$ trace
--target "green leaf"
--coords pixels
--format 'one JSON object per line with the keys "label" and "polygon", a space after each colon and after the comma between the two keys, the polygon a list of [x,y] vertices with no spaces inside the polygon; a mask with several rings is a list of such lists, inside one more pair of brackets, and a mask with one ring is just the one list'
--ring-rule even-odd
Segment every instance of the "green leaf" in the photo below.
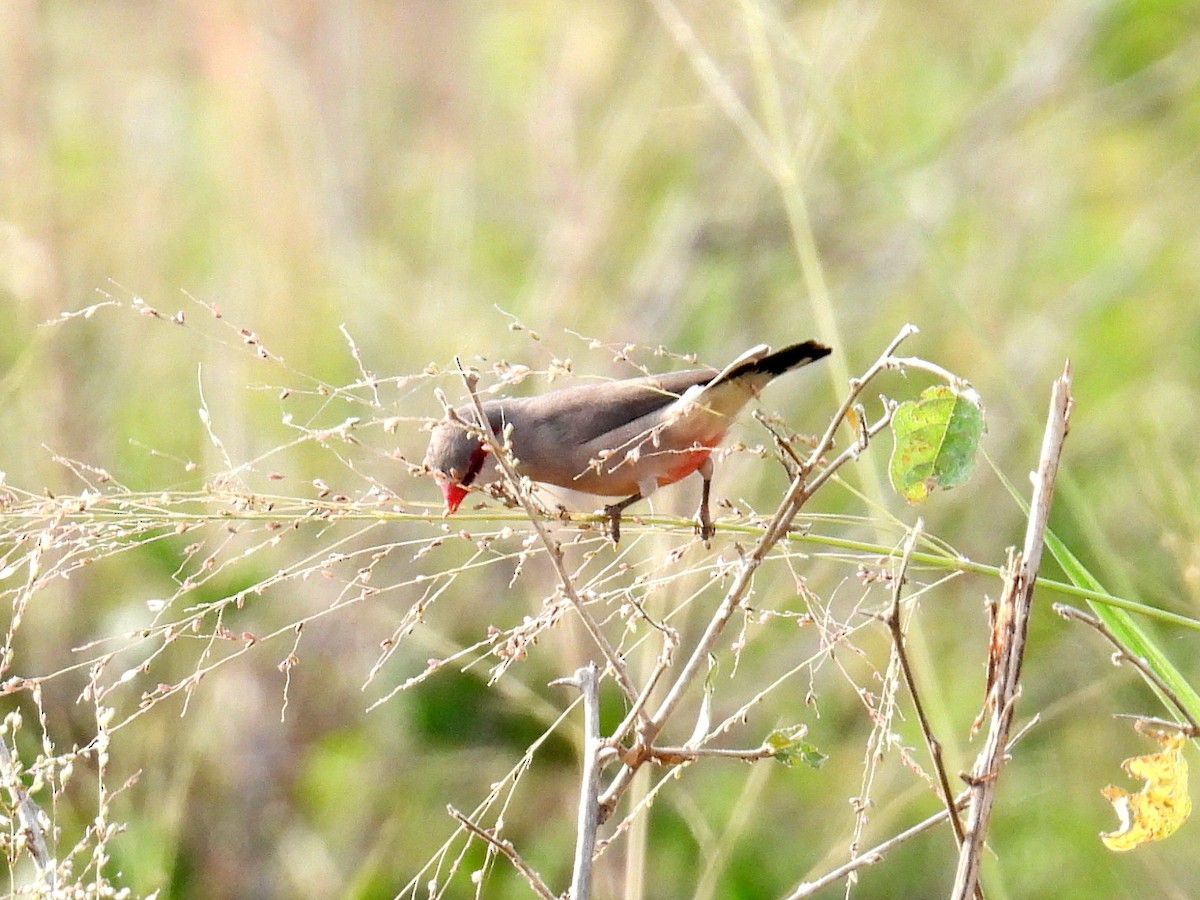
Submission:
{"label": "green leaf", "polygon": [[[1140,627],[1128,612],[1097,601],[1089,601],[1089,606],[1117,638],[1127,653],[1143,660],[1173,692],[1193,717],[1200,718],[1200,696],[1149,633]],[[1104,591],[1103,586],[1054,533],[1047,529],[1046,546],[1075,585],[1095,591]],[[1172,702],[1162,698],[1167,709],[1173,714],[1175,710]],[[1157,685],[1151,684],[1157,694]]]}
{"label": "green leaf", "polygon": [[[1175,696],[1194,718],[1200,718],[1200,695],[1146,629],[1142,628],[1127,609],[1116,606],[1117,597],[1102,599],[1095,597],[1086,601],[1096,615],[1110,630],[1127,653],[1143,660],[1152,671],[1174,692]],[[1094,593],[1108,593],[1099,581],[1052,530],[1046,529],[1045,545],[1073,584]],[[996,470],[1006,488],[1027,514],[1030,507],[1009,479]],[[1147,681],[1172,715],[1176,712],[1173,701],[1162,695],[1157,685]],[[1144,610],[1146,615],[1158,610]]]}
{"label": "green leaf", "polygon": [[806,726],[794,726],[790,728],[774,730],[766,739],[765,744],[773,750],[772,758],[786,766],[791,766],[798,760],[813,768],[818,768],[829,758],[819,751],[816,746],[802,739],[807,730]]}
{"label": "green leaf", "polygon": [[917,401],[906,401],[897,408],[891,425],[895,443],[888,472],[894,489],[910,503],[923,503],[931,491],[939,488],[948,489],[966,481],[973,469],[984,426],[982,407],[973,391],[959,391],[944,384],[925,389]]}

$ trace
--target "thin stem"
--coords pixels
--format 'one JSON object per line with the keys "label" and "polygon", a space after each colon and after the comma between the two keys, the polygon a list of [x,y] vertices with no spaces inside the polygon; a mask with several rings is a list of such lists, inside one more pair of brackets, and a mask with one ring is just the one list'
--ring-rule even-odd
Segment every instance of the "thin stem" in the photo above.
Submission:
{"label": "thin stem", "polygon": [[[93,521],[126,521],[135,507],[139,533],[170,527],[188,529],[212,523],[291,521],[388,522],[435,522],[443,520],[441,511],[406,512],[372,503],[305,499],[260,493],[252,495],[270,508],[260,511],[225,509],[223,505],[248,496],[237,491],[214,491],[202,494],[178,492],[148,494],[124,493],[89,499],[85,508],[78,497],[61,496],[53,508],[56,520],[64,524]],[[1200,632],[1200,620],[1103,591],[1039,576],[1036,583],[1040,589],[1130,612],[1168,625]],[[811,544],[878,556],[887,556],[892,548],[883,544],[808,531],[791,531],[785,536],[788,542]],[[911,563],[1001,578],[1003,567],[958,556],[916,550],[911,556]],[[9,539],[26,532],[21,523],[37,528],[48,516],[45,497],[32,497],[5,508],[3,520],[18,526],[2,530]],[[460,511],[455,520],[467,523],[504,523],[528,519],[527,513],[523,510],[490,509],[479,513]],[[687,517],[641,514],[636,519],[647,526],[691,530],[695,522]],[[733,523],[727,521],[714,525],[721,533],[760,537],[765,526],[751,522]],[[221,508],[216,513],[164,507],[164,503],[183,505],[202,503]],[[569,519],[574,523],[605,522],[607,517],[592,513],[575,513]],[[120,549],[138,546],[131,542]]]}
{"label": "thin stem", "polygon": [[[788,895],[784,900],[801,900],[815,894],[858,870],[882,861],[889,852],[901,844],[939,824],[950,815],[950,809],[942,809],[937,813],[887,840],[860,854],[816,880],[799,885],[794,892]],[[953,802],[955,813],[965,805],[968,796],[965,792]]]}
{"label": "thin stem", "polygon": [[988,670],[995,673],[994,682],[989,685],[987,707],[991,713],[988,735],[969,775],[969,803],[965,839],[960,848],[955,881],[951,896],[955,900],[964,900],[978,892],[980,866],[1000,774],[1005,762],[1008,737],[1014,719],[1035,582],[1040,563],[1058,466],[1068,429],[1072,403],[1069,363],[1054,385],[1033,493],[1023,549],[1013,560],[996,613],[992,639],[994,646]]}
{"label": "thin stem", "polygon": [[677,641],[677,636],[668,635],[654,667],[637,699],[615,731],[604,742],[610,746],[615,746],[624,740],[625,736],[634,725],[643,718],[643,711],[660,679],[670,666],[672,653]]}
{"label": "thin stem", "polygon": [[535,893],[543,900],[559,900],[543,881],[540,876],[520,855],[510,841],[499,838],[494,834],[471,821],[467,816],[452,806],[447,806],[448,813],[470,833],[483,840],[507,858],[527,881]]}
{"label": "thin stem", "polygon": [[902,371],[912,369],[923,371],[945,381],[957,390],[971,390],[969,383],[964,379],[935,363],[918,357],[893,357],[889,362],[888,367]]}
{"label": "thin stem", "polygon": [[514,492],[524,508],[528,518],[535,528],[546,550],[558,576],[562,589],[591,637],[604,656],[619,685],[631,704],[637,702],[638,692],[630,680],[623,661],[616,652],[584,605],[567,570],[560,545],[550,537],[506,451],[485,412],[477,391],[478,376],[464,369],[459,361],[459,368],[476,412],[483,435]]}
{"label": "thin stem", "polygon": [[952,825],[957,846],[961,846],[964,839],[963,827],[958,815],[944,763],[941,744],[935,737],[923,704],[905,648],[905,638],[901,614],[903,588],[910,559],[923,531],[923,519],[918,518],[905,543],[898,568],[892,583],[892,601],[886,620],[905,681],[914,705],[918,720],[938,778],[940,792]]}
{"label": "thin stem", "polygon": [[704,758],[717,758],[734,759],[745,762],[753,762],[775,757],[779,751],[765,744],[753,749],[694,747],[685,746],[675,747],[655,746],[650,753],[650,760],[665,765],[675,765]]}
{"label": "thin stem", "polygon": [[[1188,726],[1192,737],[1200,736],[1200,724],[1179,697],[1142,658],[1129,653],[1116,636],[1102,621],[1086,612],[1063,604],[1052,605],[1053,610],[1065,619],[1078,621],[1094,629],[1111,644],[1116,648],[1115,660],[1129,662],[1144,678],[1157,687],[1161,693],[1175,708],[1180,717],[1184,719]],[[1170,723],[1177,727],[1179,723]]]}
{"label": "thin stem", "polygon": [[[688,687],[703,668],[723,629],[748,592],[753,576],[774,545],[784,537],[790,524],[804,504],[842,465],[854,458],[862,451],[858,445],[847,448],[808,482],[807,475],[823,456],[826,445],[818,444],[804,469],[796,478],[786,497],[750,554],[743,558],[734,582],[669,693],[651,719],[656,731],[673,711]],[[872,436],[883,430],[891,419],[890,410],[866,431]],[[825,438],[832,444],[832,427]]]}
{"label": "thin stem", "polygon": [[649,757],[651,744],[702,671],[729,621],[748,594],[754,575],[773,547],[788,534],[792,522],[804,504],[842,465],[858,456],[865,448],[868,440],[890,422],[894,407],[888,403],[880,420],[863,429],[856,441],[821,469],[817,470],[833,445],[837,431],[869,381],[887,366],[888,360],[902,341],[917,331],[915,326],[906,324],[861,378],[852,380],[848,394],[824,433],[794,478],[786,495],[750,553],[742,558],[733,582],[666,696],[651,717],[642,723],[638,747],[628,755],[626,763],[613,778],[600,800],[602,819],[610,815],[618,799],[631,782],[634,772]]}

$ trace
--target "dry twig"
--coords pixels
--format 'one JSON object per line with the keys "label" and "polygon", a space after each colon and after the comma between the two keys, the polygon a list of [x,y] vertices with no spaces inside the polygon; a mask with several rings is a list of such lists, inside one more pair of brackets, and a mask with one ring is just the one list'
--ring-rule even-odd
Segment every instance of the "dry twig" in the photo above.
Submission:
{"label": "dry twig", "polygon": [[602,748],[600,737],[599,681],[596,663],[590,663],[575,672],[574,677],[557,680],[554,684],[567,684],[577,687],[582,694],[585,720],[582,771],[578,814],[576,847],[570,894],[571,900],[591,900],[591,892],[593,860],[599,823],[599,809],[598,800],[600,784],[599,754]]}
{"label": "dry twig", "polygon": [[[1175,692],[1143,659],[1129,653],[1116,636],[1103,621],[1080,609],[1064,604],[1056,603],[1051,607],[1055,612],[1066,619],[1080,622],[1094,629],[1111,644],[1116,648],[1113,657],[1115,663],[1128,662],[1174,706],[1178,714],[1186,723],[1186,731],[1193,737],[1200,736],[1200,724]],[[1162,722],[1158,724],[1175,728],[1181,728],[1179,722]],[[1137,717],[1139,721],[1158,722],[1144,717]]]}
{"label": "dry twig", "polygon": [[447,806],[448,813],[470,833],[483,840],[507,858],[527,881],[533,891],[543,900],[558,900],[538,874],[520,855],[510,841],[501,838],[474,823],[464,814],[452,806]]}
{"label": "dry twig", "polygon": [[[858,870],[882,861],[892,849],[939,824],[951,814],[950,809],[943,809],[904,831],[860,854],[816,880],[799,885],[794,892],[787,896],[785,900],[802,900],[833,884]],[[964,806],[968,795],[964,792],[953,801],[952,807],[955,813]]]}
{"label": "dry twig", "polygon": [[865,387],[878,373],[890,367],[893,355],[899,344],[917,331],[916,326],[906,325],[861,377],[852,381],[848,394],[807,459],[795,476],[786,494],[752,550],[739,560],[733,581],[698,642],[653,715],[643,722],[637,736],[637,745],[623,757],[625,765],[613,778],[600,800],[602,821],[608,817],[640,766],[653,756],[651,744],[701,673],[706,669],[707,662],[727,624],[748,595],[755,573],[779,540],[786,535],[797,514],[811,496],[845,463],[858,457],[870,439],[890,424],[894,406],[886,403],[884,413],[877,421],[861,427],[857,440],[830,461],[824,461],[834,443],[835,435]]}
{"label": "dry twig", "polygon": [[941,744],[935,737],[918,690],[905,647],[905,639],[901,617],[901,599],[909,562],[923,531],[923,520],[918,518],[905,543],[898,568],[892,583],[892,601],[886,620],[905,681],[913,701],[919,724],[937,774],[939,786],[954,833],[957,845],[961,846],[964,838],[962,823],[959,819],[957,803],[952,795],[944,763]]}
{"label": "dry twig", "polygon": [[1034,488],[1024,546],[1008,566],[996,621],[1006,626],[999,640],[994,684],[989,686],[990,721],[986,741],[973,766],[969,778],[969,802],[965,839],[961,846],[952,897],[961,900],[976,893],[983,850],[1000,773],[1005,761],[1005,750],[1015,714],[1015,703],[1020,691],[1020,678],[1035,581],[1038,573],[1058,465],[1068,430],[1072,401],[1069,363],[1054,385]]}

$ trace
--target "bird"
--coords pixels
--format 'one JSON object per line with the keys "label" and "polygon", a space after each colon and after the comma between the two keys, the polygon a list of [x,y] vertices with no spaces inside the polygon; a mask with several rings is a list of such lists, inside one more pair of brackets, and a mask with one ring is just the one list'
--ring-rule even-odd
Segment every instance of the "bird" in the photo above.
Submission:
{"label": "bird", "polygon": [[[622,512],[629,506],[696,472],[703,478],[696,528],[706,545],[715,532],[709,509],[713,465],[710,454],[723,440],[737,413],[775,377],[830,355],[831,348],[810,339],[772,352],[765,343],[749,349],[722,370],[699,369],[564,387],[534,396],[488,400],[481,405],[494,434],[504,441],[516,471],[532,481],[623,500],[604,506],[612,540],[619,543]],[[441,487],[447,516],[454,513],[484,472],[490,448],[473,404],[451,410],[433,427],[423,466]]]}

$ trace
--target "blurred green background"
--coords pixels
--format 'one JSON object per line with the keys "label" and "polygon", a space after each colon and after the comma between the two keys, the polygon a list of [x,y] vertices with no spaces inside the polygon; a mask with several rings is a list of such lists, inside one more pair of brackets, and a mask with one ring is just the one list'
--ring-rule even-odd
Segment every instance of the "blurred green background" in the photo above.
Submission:
{"label": "blurred green background", "polygon": [[[905,347],[970,379],[988,408],[988,454],[1019,485],[1034,464],[1051,380],[1072,360],[1077,404],[1053,526],[1110,590],[1194,616],[1200,584],[1196,479],[1200,317],[1200,6],[1186,0],[1065,0],[1059,3],[687,2],[71,2],[7,0],[0,9],[0,462],[8,485],[60,494],[84,487],[55,454],[101,467],[137,491],[197,490],[228,466],[196,414],[202,397],[230,462],[266,459],[247,476],[255,489],[311,498],[314,477],[355,497],[376,479],[418,511],[438,493],[393,457],[419,461],[438,386],[455,400],[463,387],[449,376],[387,383],[380,407],[306,391],[355,381],[362,366],[384,379],[449,366],[453,356],[547,368],[555,358],[589,376],[633,371],[576,334],[623,347],[653,370],[682,364],[651,352],[659,345],[719,366],[753,343],[819,338],[837,347],[830,362],[776,384],[763,401],[799,430],[821,430],[845,386],[907,321],[922,329]],[[445,803],[469,811],[565,704],[564,690],[544,686],[587,657],[586,641],[553,634],[495,688],[449,671],[367,713],[366,706],[436,656],[534,612],[553,583],[543,558],[508,591],[509,570],[461,586],[379,681],[362,690],[381,643],[424,589],[393,559],[385,599],[321,618],[306,632],[282,724],[284,638],[224,665],[183,704],[171,700],[114,735],[111,783],[141,776],[111,807],[128,831],[109,845],[115,881],[164,898],[395,896],[452,830]],[[1159,713],[1151,696],[1097,639],[1050,615],[1045,596],[1033,629],[1021,714],[1043,713],[1005,777],[986,872],[988,897],[1189,897],[1200,893],[1194,824],[1164,843],[1115,857],[1095,837],[1116,824],[1099,788],[1121,778],[1119,760],[1151,749],[1111,712]],[[861,639],[864,656],[820,669],[818,717],[798,681],[738,741],[752,744],[778,720],[809,722],[811,739],[832,758],[823,770],[697,766],[652,809],[641,878],[630,877],[619,841],[602,863],[600,896],[772,898],[845,859],[870,724],[854,689],[887,664],[884,638]],[[16,674],[48,674],[77,660],[71,648],[136,627],[180,566],[187,538],[116,556],[38,594],[22,626]],[[1000,585],[977,577],[929,595],[916,619],[918,675],[935,695],[952,773],[968,768],[976,749],[964,736],[982,695],[983,599]],[[507,818],[510,836],[557,890],[568,881],[576,770],[569,729],[545,746]],[[977,560],[996,564],[1023,533],[1020,513],[984,465],[970,484],[923,509],[928,529]],[[952,840],[943,830],[923,836],[861,875],[853,897],[942,896],[953,877]],[[937,810],[935,799],[897,762],[874,787],[866,847]],[[340,586],[314,577],[231,614],[230,628],[264,633],[331,605]],[[206,587],[223,598],[299,558],[331,549],[337,532],[300,531]],[[768,509],[785,482],[777,464],[736,457],[718,475],[716,493]],[[47,727],[60,751],[91,736],[71,674],[46,688]],[[399,416],[398,429],[368,428],[355,443],[271,452],[295,437],[283,414],[312,426]],[[918,514],[877,489],[888,451],[881,441],[847,479],[906,522]],[[816,561],[806,577],[825,599],[863,594],[845,563]],[[55,808],[69,845],[94,813],[86,782]],[[795,632],[781,630],[746,658],[742,702]],[[348,539],[425,542],[440,530],[437,521],[401,523]],[[1197,636],[1159,630],[1165,649],[1194,677]],[[487,898],[529,895],[503,862],[481,889]],[[870,510],[837,486],[818,497],[820,512],[866,515]],[[764,576],[759,595],[797,591],[786,570]],[[688,513],[694,485],[665,494],[659,509]],[[925,383],[893,376],[880,388],[903,399]],[[135,296],[186,326],[129,312]],[[236,329],[250,329],[276,359],[260,360]],[[750,444],[768,440],[747,415],[737,435]],[[92,317],[43,324],[111,297]],[[450,544],[433,555],[458,566],[469,554]],[[699,574],[676,583],[676,602],[699,588]],[[912,721],[898,725],[924,761]]]}

